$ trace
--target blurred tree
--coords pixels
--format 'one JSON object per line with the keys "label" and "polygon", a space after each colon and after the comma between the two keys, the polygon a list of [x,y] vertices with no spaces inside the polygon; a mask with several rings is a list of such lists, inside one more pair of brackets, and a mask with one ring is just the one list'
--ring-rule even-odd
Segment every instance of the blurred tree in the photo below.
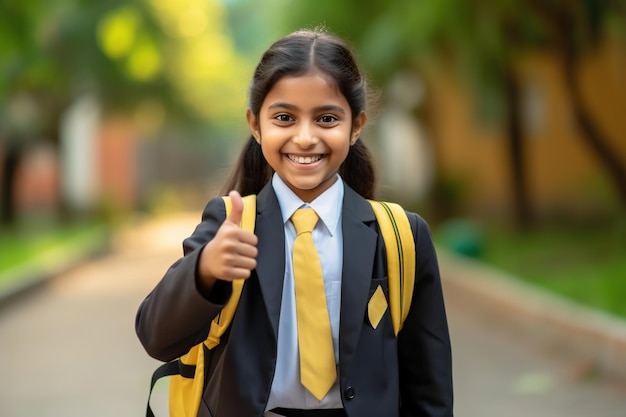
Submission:
{"label": "blurred tree", "polygon": [[552,49],[560,58],[563,77],[568,90],[575,121],[591,150],[602,163],[612,180],[623,207],[626,208],[626,162],[619,159],[618,154],[611,149],[610,142],[599,127],[593,117],[583,94],[579,74],[581,64],[585,57],[595,52],[605,38],[610,29],[617,29],[623,33],[626,29],[626,3],[622,0],[587,0],[572,2],[565,0],[532,0],[528,2],[534,15],[542,22],[545,35]]}
{"label": "blurred tree", "polygon": [[[329,0],[320,0],[313,5],[308,3],[290,3],[295,10],[285,14],[294,25],[322,25],[352,40],[360,51],[367,51],[361,59],[377,82],[384,84],[401,69],[419,72],[428,83],[428,70],[438,65],[447,65],[452,61],[459,70],[459,75],[470,83],[477,93],[474,97],[481,112],[493,120],[506,122],[510,147],[510,161],[517,219],[519,224],[527,224],[531,219],[525,179],[523,160],[524,156],[519,107],[519,87],[513,64],[517,50],[511,47],[501,35],[519,36],[509,24],[516,15],[516,8],[522,7],[515,1],[498,0],[483,6],[480,1],[450,0],[427,0],[413,1],[407,0],[391,3],[348,1],[338,4]],[[452,212],[447,200],[444,186],[433,189],[433,198],[437,214]],[[433,145],[437,156],[437,141]]]}
{"label": "blurred tree", "polygon": [[[535,0],[528,2],[521,0],[405,0],[388,3],[350,0],[337,3],[330,0],[319,0],[314,2],[290,2],[281,16],[286,16],[281,24],[290,29],[321,25],[352,40],[360,51],[367,51],[362,60],[376,80],[384,84],[400,67],[426,74],[436,65],[456,68],[460,77],[468,82],[480,113],[492,120],[504,124],[507,134],[517,223],[522,226],[531,223],[532,218],[524,171],[523,126],[521,120],[520,81],[515,69],[522,54],[529,51],[548,48],[562,56],[564,77],[570,90],[576,119],[586,139],[613,179],[622,201],[626,206],[626,185],[625,166],[617,159],[587,110],[576,75],[578,62],[598,45],[608,24],[625,28],[623,0],[587,0],[572,3],[566,0]],[[610,19],[620,12],[623,20]]]}
{"label": "blurred tree", "polygon": [[196,0],[115,0],[102,3],[88,0],[57,0],[51,3],[27,0],[20,2],[4,2],[0,15],[0,143],[2,175],[0,209],[2,224],[9,224],[16,218],[12,198],[16,169],[23,151],[30,141],[47,139],[58,145],[60,120],[71,103],[86,94],[97,98],[105,114],[122,113],[130,117],[139,111],[162,115],[160,122],[177,122],[186,126],[209,122],[218,127],[228,123],[233,113],[242,114],[244,107],[240,83],[249,65],[235,51],[228,37],[224,7],[218,1]]}

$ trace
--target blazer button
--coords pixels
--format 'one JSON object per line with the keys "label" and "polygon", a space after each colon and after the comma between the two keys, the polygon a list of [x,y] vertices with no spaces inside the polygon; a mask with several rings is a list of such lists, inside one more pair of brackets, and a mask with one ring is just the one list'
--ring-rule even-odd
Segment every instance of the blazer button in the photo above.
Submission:
{"label": "blazer button", "polygon": [[348,386],[344,391],[344,398],[347,400],[352,400],[355,396],[355,391],[353,387],[352,386]]}

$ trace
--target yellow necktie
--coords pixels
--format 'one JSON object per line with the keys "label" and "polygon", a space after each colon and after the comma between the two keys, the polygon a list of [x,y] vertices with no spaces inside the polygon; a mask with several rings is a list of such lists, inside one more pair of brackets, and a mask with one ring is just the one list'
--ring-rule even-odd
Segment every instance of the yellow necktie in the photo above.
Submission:
{"label": "yellow necktie", "polygon": [[297,236],[293,244],[293,269],[295,285],[296,307],[300,361],[301,383],[321,402],[336,380],[336,367],[329,316],[327,308],[321,265],[312,237],[312,231],[318,220],[316,212],[311,208],[304,208],[296,211],[291,218],[297,232]]}

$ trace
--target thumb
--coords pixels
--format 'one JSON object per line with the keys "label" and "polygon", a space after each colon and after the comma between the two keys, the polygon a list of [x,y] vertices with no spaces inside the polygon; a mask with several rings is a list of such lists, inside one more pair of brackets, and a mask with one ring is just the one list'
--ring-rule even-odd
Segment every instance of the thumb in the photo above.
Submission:
{"label": "thumb", "polygon": [[231,200],[231,212],[226,220],[238,226],[239,226],[241,221],[243,209],[243,201],[241,195],[236,191],[232,191],[228,194]]}

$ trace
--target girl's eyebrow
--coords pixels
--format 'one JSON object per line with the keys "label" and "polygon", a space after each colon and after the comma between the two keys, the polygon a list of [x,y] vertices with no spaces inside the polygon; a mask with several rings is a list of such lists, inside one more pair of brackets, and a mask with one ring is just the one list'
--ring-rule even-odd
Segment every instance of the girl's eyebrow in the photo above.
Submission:
{"label": "girl's eyebrow", "polygon": [[[312,110],[316,113],[321,112],[327,112],[327,111],[340,113],[345,115],[345,111],[342,107],[335,105],[330,104],[328,105],[323,105],[315,108]],[[294,110],[299,110],[298,106],[289,103],[283,102],[277,102],[268,106],[268,109],[274,109],[278,108],[291,110],[296,111]]]}

